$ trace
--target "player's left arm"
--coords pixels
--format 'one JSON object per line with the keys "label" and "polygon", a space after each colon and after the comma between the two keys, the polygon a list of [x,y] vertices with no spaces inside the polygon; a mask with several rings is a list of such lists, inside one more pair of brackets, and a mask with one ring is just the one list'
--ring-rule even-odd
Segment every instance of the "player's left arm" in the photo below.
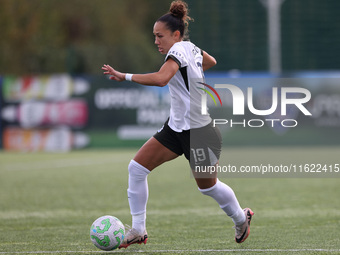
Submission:
{"label": "player's left arm", "polygon": [[[133,74],[132,79],[135,82],[144,85],[153,86],[157,86],[162,87],[167,85],[170,80],[175,74],[178,70],[179,66],[173,59],[169,58],[168,59],[164,64],[163,64],[158,72],[143,74]],[[101,68],[105,71],[104,74],[108,74],[111,75],[110,79],[113,80],[120,81],[124,81],[125,79],[125,75],[127,74],[119,72],[110,66],[109,65],[105,65]]]}
{"label": "player's left arm", "polygon": [[202,62],[203,67],[203,71],[205,71],[216,65],[217,63],[216,59],[212,56],[207,53],[208,52],[203,51],[203,64]]}

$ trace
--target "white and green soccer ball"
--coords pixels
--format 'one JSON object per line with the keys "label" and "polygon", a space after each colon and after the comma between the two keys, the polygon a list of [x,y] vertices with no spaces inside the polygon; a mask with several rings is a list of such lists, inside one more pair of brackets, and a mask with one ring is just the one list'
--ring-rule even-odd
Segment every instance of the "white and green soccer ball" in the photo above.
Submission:
{"label": "white and green soccer ball", "polygon": [[90,229],[90,237],[93,244],[97,247],[102,250],[108,251],[113,250],[118,248],[123,241],[125,233],[125,228],[122,222],[118,218],[111,216],[107,215],[99,218],[94,221]]}

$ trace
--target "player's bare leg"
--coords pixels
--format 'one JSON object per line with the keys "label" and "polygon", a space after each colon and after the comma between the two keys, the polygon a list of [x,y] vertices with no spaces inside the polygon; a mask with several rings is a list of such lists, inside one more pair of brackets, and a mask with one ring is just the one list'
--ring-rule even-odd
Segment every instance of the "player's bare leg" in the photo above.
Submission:
{"label": "player's bare leg", "polygon": [[132,244],[139,244],[143,243],[146,244],[148,237],[145,226],[146,218],[146,206],[148,198],[148,190],[147,177],[150,172],[157,167],[165,162],[176,158],[178,155],[165,147],[153,137],[152,137],[143,145],[129,165],[129,181],[128,196],[132,219],[132,228],[127,232],[123,241],[119,248],[126,248]]}
{"label": "player's bare leg", "polygon": [[178,157],[178,155],[167,148],[161,144],[158,140],[153,137],[151,137],[139,150],[136,154],[134,158],[134,160],[146,168],[150,171],[151,171],[162,164],[166,162],[174,159]]}

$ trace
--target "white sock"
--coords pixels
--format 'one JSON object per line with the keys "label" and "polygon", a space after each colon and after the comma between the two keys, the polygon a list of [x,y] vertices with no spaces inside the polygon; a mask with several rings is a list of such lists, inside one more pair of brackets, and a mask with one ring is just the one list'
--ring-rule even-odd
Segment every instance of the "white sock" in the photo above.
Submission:
{"label": "white sock", "polygon": [[233,191],[229,186],[224,183],[220,182],[217,178],[217,182],[213,187],[206,189],[198,189],[205,195],[207,195],[215,199],[223,211],[230,217],[231,217],[235,225],[239,225],[243,224],[246,220],[245,214],[240,206],[238,201]]}
{"label": "white sock", "polygon": [[132,159],[128,167],[129,173],[129,186],[127,191],[131,214],[132,216],[132,228],[136,229],[138,232],[142,233],[145,231],[146,217],[146,208],[148,197],[148,188],[147,177],[150,171]]}
{"label": "white sock", "polygon": [[146,229],[146,212],[141,214],[136,215],[132,215],[132,228],[136,229],[140,234],[143,234]]}

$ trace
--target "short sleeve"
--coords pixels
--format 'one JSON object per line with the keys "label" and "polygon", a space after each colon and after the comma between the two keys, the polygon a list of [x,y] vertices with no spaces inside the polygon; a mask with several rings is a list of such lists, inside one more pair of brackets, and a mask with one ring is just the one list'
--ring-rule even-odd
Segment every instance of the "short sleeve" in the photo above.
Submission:
{"label": "short sleeve", "polygon": [[179,68],[182,68],[188,66],[188,61],[186,57],[185,50],[182,45],[179,44],[181,43],[175,43],[170,49],[165,59],[166,62],[169,58],[170,58],[174,60],[179,66]]}

